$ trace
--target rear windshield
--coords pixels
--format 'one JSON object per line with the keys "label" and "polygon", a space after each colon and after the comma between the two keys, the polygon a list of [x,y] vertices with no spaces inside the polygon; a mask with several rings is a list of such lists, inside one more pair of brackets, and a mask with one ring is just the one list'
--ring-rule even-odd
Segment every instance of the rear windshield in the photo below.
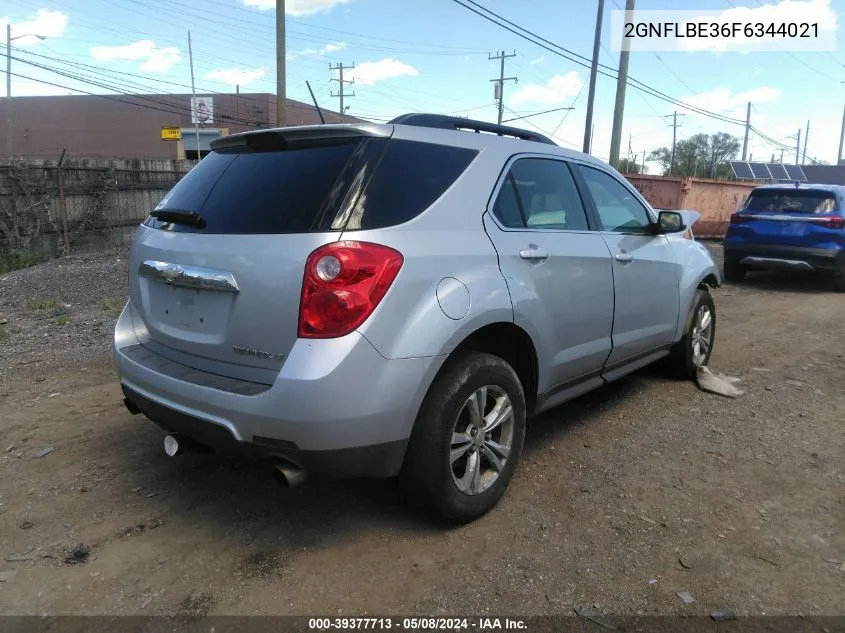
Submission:
{"label": "rear windshield", "polygon": [[827,213],[836,210],[836,200],[833,192],[805,190],[785,190],[774,189],[770,190],[757,190],[752,192],[746,203],[745,209],[752,211],[777,211],[807,213]]}
{"label": "rear windshield", "polygon": [[376,229],[403,223],[417,216],[443,194],[466,169],[477,153],[473,150],[384,138],[322,140],[317,144],[280,150],[258,151],[254,149],[220,150],[210,153],[166,195],[156,209],[198,213],[206,223],[201,228],[185,224],[170,224],[148,217],[145,225],[174,231],[225,234],[271,234],[316,232],[350,229]]}

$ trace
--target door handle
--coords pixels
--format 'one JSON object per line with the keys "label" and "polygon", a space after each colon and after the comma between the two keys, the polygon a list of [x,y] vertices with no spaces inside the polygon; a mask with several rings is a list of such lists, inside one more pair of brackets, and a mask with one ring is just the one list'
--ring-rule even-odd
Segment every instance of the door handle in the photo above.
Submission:
{"label": "door handle", "polygon": [[624,252],[620,252],[615,255],[616,260],[622,263],[627,263],[633,261],[633,255],[629,253]]}
{"label": "door handle", "polygon": [[521,250],[519,254],[522,259],[531,260],[544,260],[548,258],[549,254],[546,250],[541,248],[534,245],[531,245],[529,248]]}

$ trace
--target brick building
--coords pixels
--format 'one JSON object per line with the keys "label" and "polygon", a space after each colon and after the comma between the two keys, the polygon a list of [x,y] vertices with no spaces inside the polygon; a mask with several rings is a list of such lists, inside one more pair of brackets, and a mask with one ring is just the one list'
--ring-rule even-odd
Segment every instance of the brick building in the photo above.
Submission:
{"label": "brick building", "polygon": [[[207,150],[209,141],[217,136],[258,128],[276,126],[276,96],[269,93],[242,93],[234,94],[197,95],[204,105],[197,108],[197,117],[192,117],[190,94],[134,95],[12,97],[12,155],[26,159],[57,159],[64,149],[68,158],[137,158],[160,159],[192,158],[196,156],[197,134],[193,118],[199,118],[200,146],[203,151]],[[288,125],[319,124],[320,120],[316,110],[312,105],[288,99],[286,103],[286,121]],[[181,141],[162,141],[162,127],[175,127],[181,129]],[[339,122],[338,114],[323,109],[327,124]],[[0,122],[5,121],[7,99],[0,99]],[[0,155],[5,156],[6,130],[4,126]],[[353,117],[344,117],[344,122],[359,121]]]}

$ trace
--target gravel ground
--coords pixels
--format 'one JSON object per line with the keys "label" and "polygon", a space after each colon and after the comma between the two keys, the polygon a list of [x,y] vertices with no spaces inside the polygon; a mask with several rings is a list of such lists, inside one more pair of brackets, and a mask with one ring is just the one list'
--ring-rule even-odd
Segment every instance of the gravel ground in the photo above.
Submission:
{"label": "gravel ground", "polygon": [[10,377],[9,373],[25,367],[34,371],[59,364],[70,367],[88,364],[101,357],[113,330],[113,323],[123,306],[127,292],[126,247],[88,255],[65,257],[23,270],[14,271],[0,275],[0,390]]}
{"label": "gravel ground", "polygon": [[[706,614],[725,607],[738,614],[845,615],[845,331],[842,327],[844,297],[830,292],[826,280],[759,275],[740,286],[728,285],[714,292],[719,318],[713,369],[740,377],[747,393],[734,401],[703,393],[690,383],[669,380],[652,368],[543,415],[529,429],[524,459],[503,502],[482,520],[454,530],[436,527],[405,511],[392,482],[312,483],[291,491],[278,488],[264,466],[197,454],[169,460],[161,453],[161,435],[151,423],[126,413],[108,354],[112,322],[125,294],[125,252],[80,259],[65,259],[0,277],[0,373],[0,557],[0,614],[480,614],[484,613],[569,614],[583,603],[605,614]],[[41,305],[47,298],[69,305],[66,325]],[[689,592],[695,602],[685,603],[677,593]]]}

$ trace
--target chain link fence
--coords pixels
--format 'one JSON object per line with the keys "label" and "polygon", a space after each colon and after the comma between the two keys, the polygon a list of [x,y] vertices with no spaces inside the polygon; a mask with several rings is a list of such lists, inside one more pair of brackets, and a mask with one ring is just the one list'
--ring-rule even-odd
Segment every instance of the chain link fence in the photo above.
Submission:
{"label": "chain link fence", "polygon": [[106,249],[125,244],[135,228],[158,203],[172,186],[193,167],[196,161],[174,160],[77,160],[68,162],[54,161],[14,161],[0,165],[0,272],[28,266],[57,256],[85,250]]}

